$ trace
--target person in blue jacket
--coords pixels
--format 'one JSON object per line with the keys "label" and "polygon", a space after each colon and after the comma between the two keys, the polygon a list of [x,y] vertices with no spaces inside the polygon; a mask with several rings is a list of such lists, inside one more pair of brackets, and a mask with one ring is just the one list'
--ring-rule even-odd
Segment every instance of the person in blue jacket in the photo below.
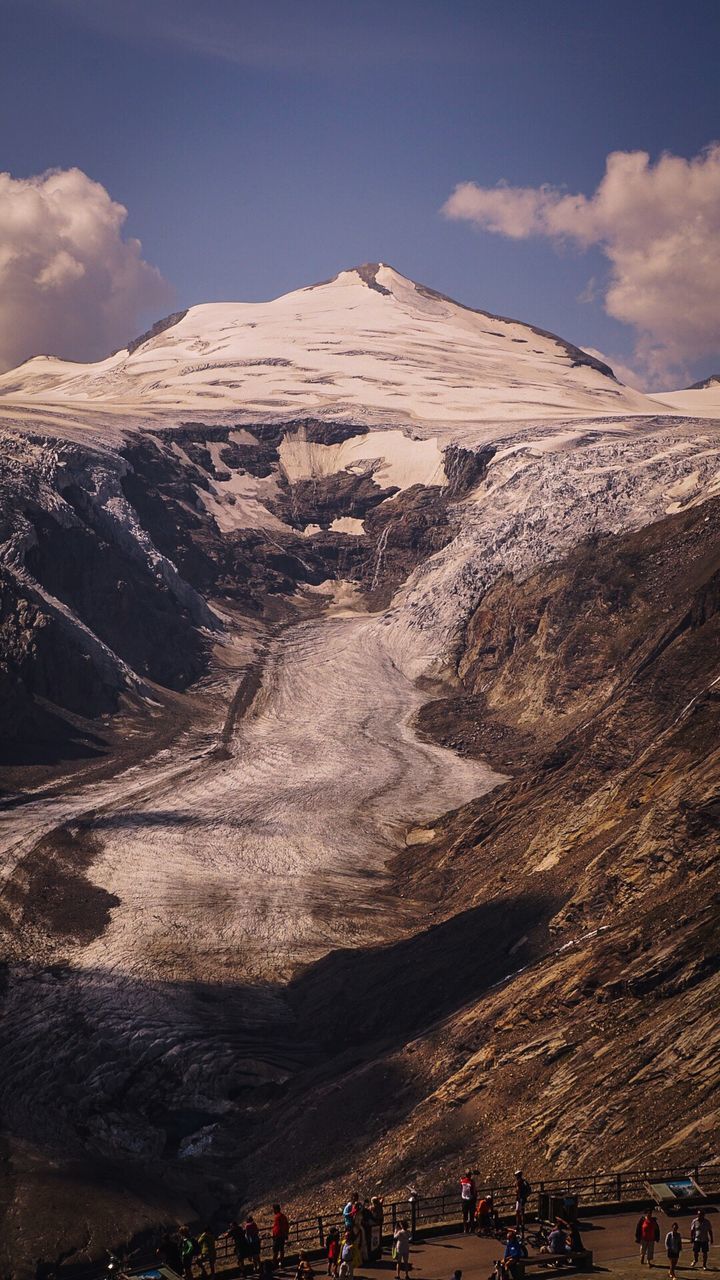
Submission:
{"label": "person in blue jacket", "polygon": [[517,1263],[524,1255],[524,1251],[516,1230],[511,1228],[508,1232],[502,1263],[503,1274],[511,1280],[516,1280],[517,1272]]}

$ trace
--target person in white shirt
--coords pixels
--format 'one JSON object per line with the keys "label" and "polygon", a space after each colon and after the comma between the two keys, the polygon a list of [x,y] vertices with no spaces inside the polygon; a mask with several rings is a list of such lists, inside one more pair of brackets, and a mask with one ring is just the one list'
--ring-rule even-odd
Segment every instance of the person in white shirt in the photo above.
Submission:
{"label": "person in white shirt", "polygon": [[702,1251],[703,1265],[703,1270],[707,1270],[707,1262],[709,1246],[713,1241],[713,1234],[711,1224],[705,1215],[704,1209],[700,1208],[691,1225],[690,1234],[693,1250],[693,1261],[690,1267],[695,1268]]}
{"label": "person in white shirt", "polygon": [[408,1221],[403,1220],[396,1229],[394,1233],[394,1247],[396,1266],[396,1279],[400,1280],[401,1268],[405,1273],[405,1280],[409,1280],[410,1234]]}
{"label": "person in white shirt", "polygon": [[671,1280],[675,1280],[676,1274],[676,1270],[682,1246],[682,1237],[677,1223],[673,1223],[671,1229],[667,1234],[665,1238],[665,1246],[667,1255],[669,1262],[669,1275]]}

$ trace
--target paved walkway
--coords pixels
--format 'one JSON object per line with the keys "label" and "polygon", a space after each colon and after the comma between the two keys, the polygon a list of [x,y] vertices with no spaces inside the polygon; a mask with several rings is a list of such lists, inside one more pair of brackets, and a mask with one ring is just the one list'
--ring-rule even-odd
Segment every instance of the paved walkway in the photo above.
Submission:
{"label": "paved walkway", "polygon": [[[420,1280],[451,1280],[454,1271],[459,1267],[463,1272],[463,1280],[487,1280],[492,1270],[493,1261],[501,1254],[502,1244],[495,1240],[459,1235],[440,1235],[426,1238],[414,1246],[411,1258],[413,1276]],[[595,1268],[622,1277],[641,1277],[647,1270],[639,1264],[639,1251],[634,1238],[635,1227],[639,1214],[634,1212],[597,1217],[593,1220],[581,1219],[580,1228],[585,1246],[593,1251]],[[663,1240],[673,1220],[678,1220],[684,1243],[678,1272],[690,1280],[692,1256],[689,1240],[689,1229],[693,1214],[688,1212],[674,1219],[658,1213],[661,1235],[660,1245],[656,1246],[655,1270],[661,1275],[667,1272]],[[394,1273],[394,1265],[388,1257],[379,1264],[364,1266],[356,1271],[356,1280],[388,1280]],[[708,1272],[720,1273],[720,1215],[716,1208],[708,1207],[717,1240],[710,1252]],[[316,1269],[320,1274],[320,1264],[314,1263]]]}

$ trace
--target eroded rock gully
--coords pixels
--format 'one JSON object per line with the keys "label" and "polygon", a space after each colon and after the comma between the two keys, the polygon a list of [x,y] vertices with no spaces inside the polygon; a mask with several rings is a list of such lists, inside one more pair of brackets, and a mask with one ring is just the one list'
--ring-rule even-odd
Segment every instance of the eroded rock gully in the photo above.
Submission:
{"label": "eroded rock gully", "polygon": [[[0,920],[7,966],[5,987],[2,1198],[10,1225],[8,1270],[27,1275],[37,1259],[79,1258],[159,1223],[266,1203],[279,1194],[299,1208],[333,1201],[346,1182],[390,1190],[452,1181],[467,1157],[489,1173],[516,1160],[540,1171],[715,1153],[718,1133],[716,1084],[718,775],[718,500],[628,533],[597,536],[531,573],[499,576],[476,600],[458,642],[454,690],[440,701],[402,672],[383,640],[383,607],[414,567],[453,543],[460,500],[484,481],[494,451],[447,459],[449,487],[410,485],[388,501],[370,466],[338,483],[331,475],[290,483],[279,465],[279,445],[290,430],[319,445],[342,443],[354,428],[308,420],[298,426],[186,427],[133,434],[112,449],[23,437],[23,457],[10,448],[2,532],[3,707],[24,729],[6,738],[5,883]],[[363,511],[363,532],[351,535],[328,527]],[[18,755],[20,740],[37,748],[28,761]],[[689,1087],[677,1091],[678,1063]]]}

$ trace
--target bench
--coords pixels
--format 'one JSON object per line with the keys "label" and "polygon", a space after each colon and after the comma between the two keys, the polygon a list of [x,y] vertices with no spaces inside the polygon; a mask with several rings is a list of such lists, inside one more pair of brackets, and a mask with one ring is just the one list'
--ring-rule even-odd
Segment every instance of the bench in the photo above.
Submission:
{"label": "bench", "polygon": [[577,1252],[561,1254],[542,1253],[517,1260],[514,1265],[517,1280],[524,1280],[527,1269],[540,1270],[545,1268],[564,1269],[571,1267],[576,1270],[589,1271],[593,1269],[593,1250],[583,1250]]}

